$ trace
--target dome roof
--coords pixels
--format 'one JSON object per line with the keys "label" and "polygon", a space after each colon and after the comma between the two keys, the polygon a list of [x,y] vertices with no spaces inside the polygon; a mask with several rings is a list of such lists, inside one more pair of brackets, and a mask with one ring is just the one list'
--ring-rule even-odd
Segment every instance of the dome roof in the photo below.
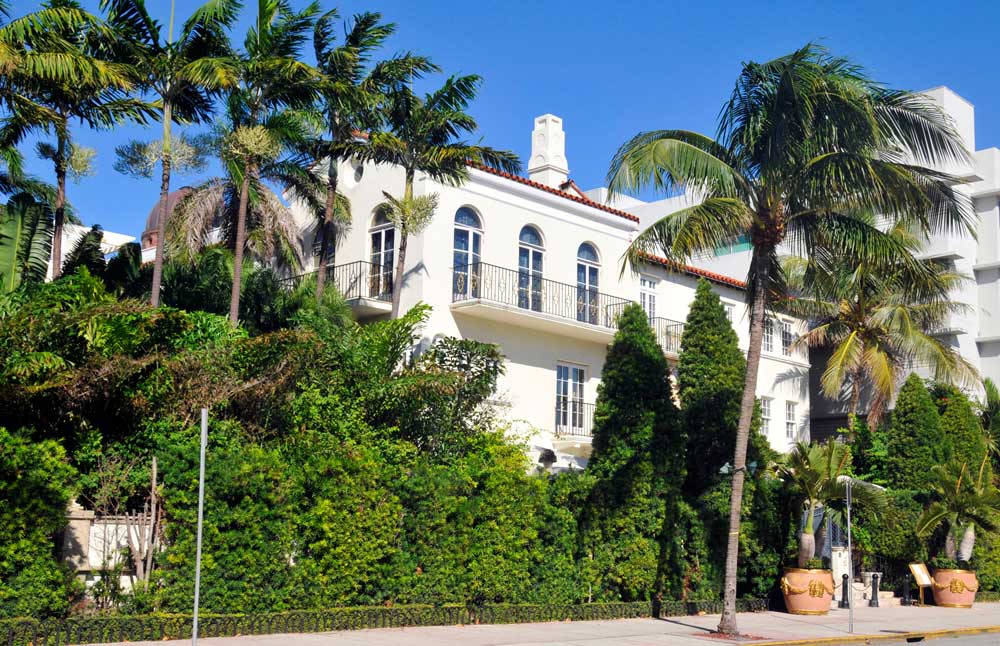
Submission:
{"label": "dome roof", "polygon": [[[155,233],[158,229],[160,210],[160,204],[158,199],[151,209],[147,217],[143,233],[143,238],[147,238],[147,234]],[[169,193],[167,197],[167,209],[168,213],[172,213],[179,201],[193,190],[191,187],[185,186]]]}

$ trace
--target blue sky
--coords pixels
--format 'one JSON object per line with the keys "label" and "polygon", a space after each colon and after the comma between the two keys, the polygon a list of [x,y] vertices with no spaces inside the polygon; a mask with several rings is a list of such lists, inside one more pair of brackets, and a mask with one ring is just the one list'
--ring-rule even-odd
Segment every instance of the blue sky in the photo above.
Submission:
{"label": "blue sky", "polygon": [[[533,117],[550,112],[564,118],[571,175],[583,189],[601,185],[609,161],[619,145],[640,130],[671,126],[713,133],[717,113],[744,61],[773,59],[813,39],[865,66],[874,78],[892,87],[917,90],[946,84],[976,105],[977,148],[1000,146],[1000,74],[996,61],[996,25],[1000,23],[1000,3],[985,0],[954,3],[915,1],[876,2],[853,0],[835,2],[810,0],[727,3],[708,0],[662,2],[623,0],[614,3],[559,0],[535,2],[380,0],[376,2],[340,3],[322,0],[323,9],[338,7],[343,15],[373,9],[400,26],[386,53],[409,50],[428,55],[448,73],[478,73],[486,80],[472,111],[480,123],[480,134],[487,145],[512,150],[527,159]],[[67,188],[69,197],[87,224],[100,223],[108,230],[138,235],[159,190],[155,181],[130,179],[113,171],[114,147],[133,138],[157,138],[159,129],[130,126],[99,133],[77,128],[77,141],[98,150],[97,174]],[[51,170],[26,149],[31,172],[51,180]],[[15,16],[32,10],[37,2],[13,0]],[[178,16],[185,16],[198,4],[197,0],[178,0]],[[164,23],[169,0],[146,0],[150,7],[162,8]],[[249,21],[252,2],[248,2],[236,38]],[[198,182],[198,177],[179,177],[173,185]],[[441,79],[426,80],[427,88]]]}

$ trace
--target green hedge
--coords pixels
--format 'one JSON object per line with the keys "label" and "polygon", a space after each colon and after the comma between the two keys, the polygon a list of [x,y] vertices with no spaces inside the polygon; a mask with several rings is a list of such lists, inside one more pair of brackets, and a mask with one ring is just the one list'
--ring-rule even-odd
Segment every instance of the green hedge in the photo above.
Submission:
{"label": "green hedge", "polygon": [[[502,624],[559,621],[586,621],[712,613],[721,611],[721,602],[682,602],[670,601],[654,606],[647,602],[542,605],[538,604],[471,606],[453,605],[371,606],[249,615],[231,614],[202,614],[199,619],[199,637],[321,632],[377,628],[475,624]],[[0,619],[0,642],[6,646],[56,646],[149,640],[182,639],[189,637],[192,629],[191,614],[154,614],[139,616],[112,615],[80,617],[59,621],[42,621],[31,619]],[[740,611],[763,611],[768,609],[767,600],[748,599],[737,602]]]}

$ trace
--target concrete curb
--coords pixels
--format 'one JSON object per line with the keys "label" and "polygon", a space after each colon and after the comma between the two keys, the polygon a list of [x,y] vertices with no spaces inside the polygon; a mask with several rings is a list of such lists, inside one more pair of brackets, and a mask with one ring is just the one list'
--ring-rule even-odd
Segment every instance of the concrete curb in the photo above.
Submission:
{"label": "concrete curb", "polygon": [[1000,633],[1000,625],[968,628],[948,629],[899,633],[860,634],[841,637],[828,637],[805,639],[751,642],[760,646],[802,646],[824,644],[830,646],[877,642],[904,641],[914,638],[921,638],[925,640],[966,635]]}

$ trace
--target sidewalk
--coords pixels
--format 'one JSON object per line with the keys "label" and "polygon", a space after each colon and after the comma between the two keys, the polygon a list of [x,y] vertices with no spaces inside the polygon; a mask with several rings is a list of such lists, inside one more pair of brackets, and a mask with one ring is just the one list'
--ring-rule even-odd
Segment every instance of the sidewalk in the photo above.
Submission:
{"label": "sidewalk", "polygon": [[[199,644],[206,646],[338,646],[393,646],[404,643],[408,646],[592,646],[596,644],[615,646],[657,645],[690,646],[722,645],[810,640],[832,643],[852,640],[848,630],[848,610],[835,610],[825,617],[798,616],[777,612],[742,614],[738,617],[741,633],[763,638],[749,642],[725,640],[709,636],[718,624],[718,615],[656,619],[636,619],[607,621],[379,629],[310,634],[270,635],[199,639]],[[993,628],[1000,633],[1000,603],[984,603],[967,610],[933,607],[894,607],[876,608],[860,607],[855,610],[854,639],[863,642],[862,636],[875,637],[888,643],[909,633],[924,633],[955,630],[964,631]],[[187,641],[131,642],[145,646],[191,643]]]}

